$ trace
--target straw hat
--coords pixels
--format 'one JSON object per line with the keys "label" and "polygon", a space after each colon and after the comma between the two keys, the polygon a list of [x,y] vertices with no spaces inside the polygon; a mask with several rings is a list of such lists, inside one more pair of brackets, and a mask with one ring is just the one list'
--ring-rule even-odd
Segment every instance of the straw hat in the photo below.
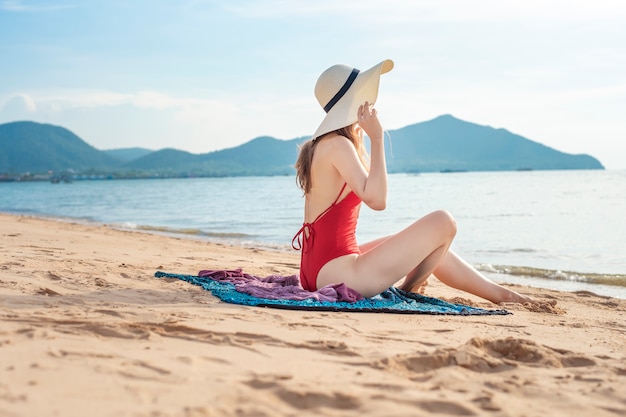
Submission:
{"label": "straw hat", "polygon": [[324,119],[312,137],[314,140],[324,134],[352,124],[357,122],[357,109],[366,101],[371,104],[375,103],[378,93],[380,76],[392,70],[394,66],[393,60],[385,60],[365,71],[361,71],[345,65],[334,65],[323,72],[318,79],[315,88],[315,95],[320,105],[327,113]]}

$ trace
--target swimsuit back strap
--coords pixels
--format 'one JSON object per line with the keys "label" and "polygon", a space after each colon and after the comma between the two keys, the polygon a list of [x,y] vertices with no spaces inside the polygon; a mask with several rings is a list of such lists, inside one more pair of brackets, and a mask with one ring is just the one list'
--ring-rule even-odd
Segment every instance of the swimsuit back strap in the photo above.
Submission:
{"label": "swimsuit back strap", "polygon": [[317,222],[317,220],[321,218],[323,216],[335,206],[336,206],[338,201],[345,189],[347,185],[345,182],[342,188],[334,202],[325,210],[317,216],[315,220],[314,219],[313,224]]}
{"label": "swimsuit back strap", "polygon": [[339,193],[337,197],[333,203],[332,206],[336,205],[339,199],[343,193],[347,185],[347,183],[344,183],[343,187],[342,187],[340,192]]}
{"label": "swimsuit back strap", "polygon": [[315,231],[313,226],[317,221],[320,218],[333,208],[337,203],[339,199],[343,193],[347,185],[345,182],[342,188],[334,202],[325,210],[317,216],[315,220],[311,223],[304,223],[303,225],[293,238],[292,241],[292,248],[296,250],[301,250],[303,247],[303,241],[307,239],[309,250],[313,245]]}

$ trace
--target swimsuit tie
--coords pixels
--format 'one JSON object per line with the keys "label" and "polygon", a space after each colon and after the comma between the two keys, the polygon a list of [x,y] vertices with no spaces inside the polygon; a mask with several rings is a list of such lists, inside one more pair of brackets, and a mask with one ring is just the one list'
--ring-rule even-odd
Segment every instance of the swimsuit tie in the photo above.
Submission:
{"label": "swimsuit tie", "polygon": [[[317,221],[334,207],[336,206],[338,201],[346,187],[348,183],[344,183],[339,194],[333,203],[325,210],[317,216],[315,220],[311,223],[306,223],[306,221],[296,234],[292,240],[292,248],[295,250],[302,250],[302,245],[304,239],[308,242],[307,249],[303,252],[307,254],[312,247],[313,248],[315,231],[313,226]],[[299,246],[296,246],[296,241]],[[308,233],[308,238],[306,234],[306,233]]]}
{"label": "swimsuit tie", "polygon": [[[296,250],[302,250],[303,237],[309,244],[305,253],[308,252],[313,245],[314,239],[314,231],[313,224],[309,223],[304,223],[303,225],[296,234],[292,240],[292,248]],[[306,233],[309,233],[307,238]]]}

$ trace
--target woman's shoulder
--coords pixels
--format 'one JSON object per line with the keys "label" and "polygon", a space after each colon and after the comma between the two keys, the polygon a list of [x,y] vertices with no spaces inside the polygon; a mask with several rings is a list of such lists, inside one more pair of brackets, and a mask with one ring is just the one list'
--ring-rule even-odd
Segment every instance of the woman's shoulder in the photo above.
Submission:
{"label": "woman's shoulder", "polygon": [[336,165],[340,161],[354,158],[356,153],[355,148],[349,140],[343,136],[335,135],[324,140],[317,145],[315,163]]}
{"label": "woman's shoulder", "polygon": [[329,134],[319,139],[320,143],[316,146],[319,148],[333,149],[333,150],[346,148],[351,147],[353,148],[354,146],[350,140],[346,137],[342,135],[333,132],[333,133]]}

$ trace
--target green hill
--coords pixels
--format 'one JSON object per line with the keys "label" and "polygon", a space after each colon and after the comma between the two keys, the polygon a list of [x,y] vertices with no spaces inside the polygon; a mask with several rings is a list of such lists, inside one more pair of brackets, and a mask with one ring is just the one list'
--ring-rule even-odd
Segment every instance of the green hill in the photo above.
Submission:
{"label": "green hill", "polygon": [[297,146],[303,139],[295,139],[287,141],[268,137],[259,137],[239,146],[204,154],[193,154],[183,151],[171,149],[165,149],[152,153],[127,164],[127,168],[136,170],[155,171],[166,168],[168,173],[174,175],[181,175],[185,174],[219,176],[272,175],[286,175],[295,172],[292,167],[297,157]]}
{"label": "green hill", "polygon": [[[68,130],[61,127],[31,122],[15,122],[0,125],[0,174],[37,173],[68,170],[84,173],[95,172],[129,176],[232,176],[255,175],[293,175],[299,144],[307,138],[280,140],[270,137],[259,137],[239,146],[204,154],[196,154],[169,148],[152,152],[141,148],[135,148],[101,151],[94,148]],[[573,155],[564,153],[505,130],[466,122],[445,114],[432,120],[388,132],[391,139],[386,141],[388,167],[391,172],[482,171],[532,169],[538,170],[555,169],[603,169],[602,163],[588,155]]]}
{"label": "green hill", "polygon": [[171,148],[166,148],[148,154],[137,159],[129,162],[124,165],[126,169],[151,173],[172,175],[176,176],[193,173],[198,165],[199,155]]}
{"label": "green hill", "polygon": [[0,173],[45,173],[49,171],[62,171],[66,170],[83,171],[109,171],[117,168],[120,164],[116,159],[91,146],[67,129],[57,126],[26,121],[22,122],[14,122],[0,125]]}
{"label": "green hill", "polygon": [[445,170],[488,171],[530,169],[544,170],[555,169],[603,169],[602,163],[588,155],[572,155],[561,152],[503,129],[496,129],[463,121],[447,114],[431,120],[389,132],[391,140],[386,142],[386,151],[389,170],[394,172],[415,171],[438,171]]}
{"label": "green hill", "polygon": [[144,148],[136,147],[131,148],[124,148],[105,150],[104,152],[116,159],[122,162],[127,162],[135,160],[155,151]]}

